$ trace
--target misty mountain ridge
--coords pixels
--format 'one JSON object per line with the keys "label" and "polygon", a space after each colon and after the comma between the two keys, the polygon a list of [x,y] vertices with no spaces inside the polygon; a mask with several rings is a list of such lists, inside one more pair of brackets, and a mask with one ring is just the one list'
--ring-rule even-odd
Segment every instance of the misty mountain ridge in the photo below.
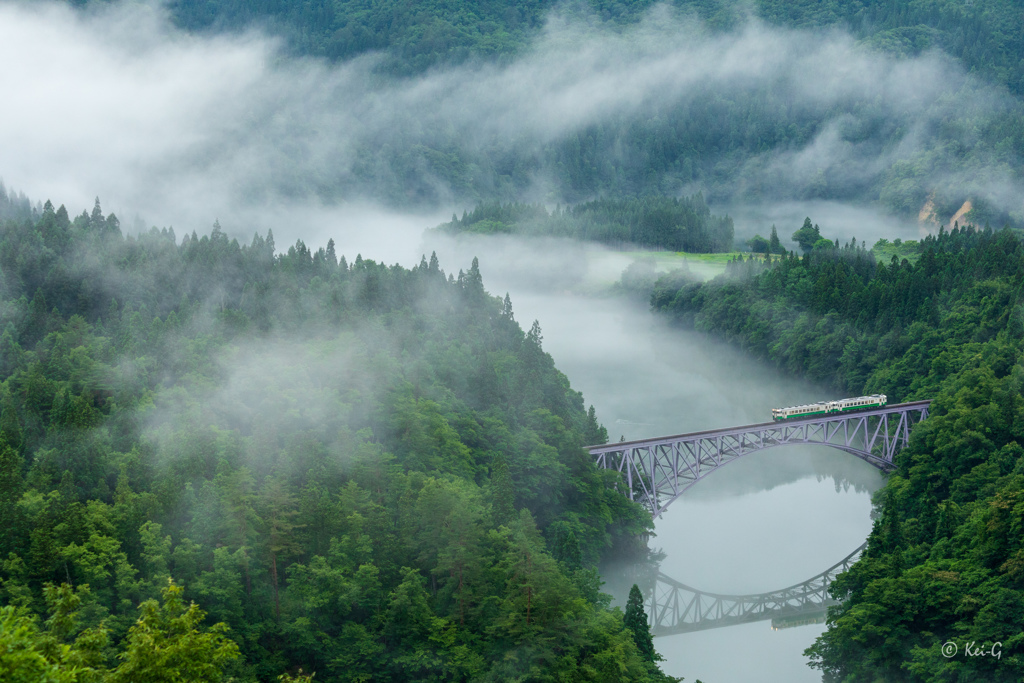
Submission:
{"label": "misty mountain ridge", "polygon": [[697,17],[710,31],[723,32],[733,30],[752,16],[773,25],[807,29],[840,28],[872,47],[901,56],[916,55],[935,47],[962,61],[969,70],[984,73],[987,78],[1021,95],[1024,79],[1017,66],[1024,44],[1021,38],[1022,18],[1006,0],[954,4],[939,2],[884,2],[869,0],[827,4],[808,0],[757,0],[753,3],[724,0],[678,0],[668,3],[640,0],[610,3],[593,0],[544,4],[525,2],[463,2],[406,4],[379,0],[370,3],[313,1],[299,6],[266,2],[174,0],[167,4],[176,25],[187,30],[205,32],[237,31],[256,26],[286,39],[291,53],[342,60],[372,51],[384,51],[388,56],[382,68],[386,73],[410,75],[440,64],[452,64],[474,59],[503,59],[521,53],[540,34],[552,10],[606,26],[619,27],[635,24],[652,8],[662,3],[678,13]]}
{"label": "misty mountain ridge", "polygon": [[[179,0],[169,5],[177,25],[193,30],[233,30],[256,25],[285,38],[292,54],[322,56],[335,61],[378,50],[386,56],[378,66],[385,74],[414,75],[432,67],[470,62],[508,61],[529,51],[553,15],[564,21],[576,20],[617,31],[641,23],[659,3],[645,0],[612,4],[594,1],[543,6],[531,3],[418,3],[414,10],[395,3],[375,2],[368,7],[351,3],[307,3],[301,9],[269,3],[198,2]],[[827,5],[816,2],[765,0],[749,3],[714,0],[679,0],[659,6],[677,15],[695,18],[703,31],[721,35],[739,29],[753,17],[770,25],[811,31],[837,29],[855,37],[861,45],[899,58],[912,57],[937,49],[953,57],[967,69],[1019,96],[1024,92],[1024,72],[1018,67],[1024,54],[1024,21],[1011,2],[995,1],[954,5],[935,1],[890,3],[867,0]],[[588,182],[577,179],[559,195],[569,202],[601,196],[632,196],[665,192],[661,187],[611,184],[600,172]],[[869,200],[882,203],[889,210],[909,216],[915,203],[920,210],[925,203],[918,187],[916,199],[898,190],[906,178],[889,178],[871,187]],[[852,190],[858,200],[866,198],[855,188],[849,188],[832,168],[822,167],[801,193],[810,198],[844,198]],[[715,190],[722,178],[686,169],[661,169],[666,176],[708,188],[713,201],[723,199]],[[945,215],[952,215],[951,205],[971,198],[947,186],[939,192]],[[972,218],[979,222],[989,220],[1004,222],[1012,217],[982,204]],[[645,130],[646,136],[685,144],[695,136],[687,135],[679,142],[677,131]],[[731,147],[753,151],[749,140],[738,145],[725,133]],[[611,151],[606,147],[584,159],[584,165]],[[742,193],[742,199],[758,199],[766,194],[760,188],[753,193]],[[599,140],[586,142],[600,146],[608,131],[594,131]],[[770,135],[769,146],[786,141],[786,136]],[[689,156],[705,157],[707,150],[692,148]],[[517,197],[491,195],[477,199],[513,199]],[[610,135],[621,146],[621,129]],[[640,148],[644,161],[651,162],[649,152]]]}
{"label": "misty mountain ridge", "polygon": [[[31,196],[51,196],[53,186],[65,187],[68,202],[86,204],[97,194],[115,202],[120,215],[140,214],[165,224],[207,225],[216,215],[232,215],[261,230],[281,222],[269,214],[313,210],[331,215],[359,203],[417,212],[461,211],[482,202],[579,203],[603,198],[688,197],[700,191],[715,213],[736,215],[730,207],[820,201],[870,207],[912,222],[930,200],[938,217],[952,216],[969,199],[973,223],[1022,223],[1020,155],[1024,147],[1023,104],[998,78],[982,78],[914,32],[891,30],[920,49],[881,50],[871,41],[826,22],[732,13],[730,21],[660,5],[624,15],[622,22],[571,6],[548,12],[511,52],[438,62],[396,78],[384,68],[395,55],[369,48],[336,63],[305,56],[262,33],[211,32],[236,24],[210,19],[198,33],[185,33],[171,23],[186,7],[107,5],[78,13],[45,5],[3,7],[7,57],[27,64],[25,77],[11,85],[22,108],[8,113],[7,164],[2,177]],[[54,111],[27,88],[54,73],[77,92],[80,114],[58,126],[39,127]],[[85,189],[82,181],[99,162],[105,170]]]}

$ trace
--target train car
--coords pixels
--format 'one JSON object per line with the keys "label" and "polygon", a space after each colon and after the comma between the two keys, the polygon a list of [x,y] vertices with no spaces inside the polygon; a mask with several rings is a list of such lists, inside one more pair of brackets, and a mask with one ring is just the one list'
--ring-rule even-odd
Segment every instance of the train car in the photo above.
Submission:
{"label": "train car", "polygon": [[772,419],[776,421],[827,414],[834,414],[879,407],[884,407],[887,403],[886,395],[874,395],[823,402],[785,408],[778,408],[772,409]]}
{"label": "train car", "polygon": [[785,408],[772,409],[772,416],[775,421],[785,420],[797,417],[808,417],[827,413],[828,404],[823,402]]}
{"label": "train car", "polygon": [[887,396],[879,394],[877,395],[865,396],[832,401],[827,404],[829,413],[840,413],[871,408],[884,407],[887,403]]}

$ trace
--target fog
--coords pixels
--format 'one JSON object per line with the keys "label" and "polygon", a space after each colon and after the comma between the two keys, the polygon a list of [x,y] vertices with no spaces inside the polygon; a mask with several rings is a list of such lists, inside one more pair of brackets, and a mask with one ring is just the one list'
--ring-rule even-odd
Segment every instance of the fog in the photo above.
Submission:
{"label": "fog", "polygon": [[[282,57],[277,41],[260,33],[198,38],[176,31],[155,4],[112,5],[83,14],[56,4],[0,4],[0,57],[7,66],[0,80],[7,105],[0,110],[0,175],[8,187],[80,212],[98,196],[130,232],[153,224],[203,234],[218,219],[226,233],[243,239],[272,228],[279,248],[300,238],[317,247],[333,237],[339,253],[410,265],[435,249],[446,272],[465,268],[478,255],[486,287],[497,296],[509,292],[521,326],[540,320],[546,348],[614,438],[636,438],[764,421],[772,407],[832,396],[827,390],[790,377],[703,336],[671,328],[635,300],[600,294],[630,262],[620,253],[561,240],[453,239],[422,232],[483,197],[564,202],[548,152],[598,123],[629,127],[712,95],[773,93],[766,106],[787,102],[779,117],[812,117],[823,122],[807,144],[746,156],[734,178],[719,179],[714,188],[667,178],[668,194],[707,190],[718,198],[713,210],[735,215],[738,241],[776,225],[784,241],[810,215],[826,236],[872,242],[879,237],[919,238],[922,229],[860,198],[896,164],[918,160],[935,146],[939,124],[986,111],[1006,111],[1012,104],[1004,94],[975,80],[938,52],[900,61],[864,48],[842,33],[815,34],[768,27],[751,18],[735,33],[718,34],[661,6],[637,26],[615,31],[554,15],[537,42],[509,64],[448,67],[397,82],[376,75],[374,54],[336,65]],[[833,564],[862,542],[870,528],[870,495],[880,476],[866,464],[828,449],[777,449],[733,463],[675,503],[658,523],[652,546],[665,550],[664,570],[676,579],[708,591],[735,593],[770,590],[801,581]],[[670,673],[709,680],[756,680],[766,669],[792,680],[810,675],[800,654],[816,630],[793,629],[768,642],[764,623],[730,630],[730,648],[713,647],[721,633],[695,634],[665,650]],[[1010,161],[993,157],[977,167],[932,172],[927,183],[938,188],[963,184],[963,191],[1019,213],[1022,193]],[[282,339],[263,349],[241,350],[210,403],[228,405],[227,395],[260,396],[266,363],[294,350]],[[309,372],[284,394],[302,395],[326,363],[349,364],[330,355],[309,361]],[[152,418],[156,433],[195,407],[161,405]],[[822,178],[848,193],[830,201],[806,199]],[[639,164],[626,147],[609,144],[612,163]],[[513,173],[496,161],[507,157],[525,160]],[[224,412],[224,421],[250,419]],[[312,423],[323,416],[299,412]]]}
{"label": "fog", "polygon": [[869,248],[880,238],[910,240],[918,240],[937,229],[934,224],[908,220],[889,215],[873,206],[818,200],[729,205],[726,210],[734,219],[737,246],[757,234],[768,238],[772,224],[776,226],[782,243],[790,249],[797,250],[797,245],[789,238],[802,224],[805,217],[809,217],[820,226],[823,236],[833,240],[837,238],[844,244],[854,237]]}
{"label": "fog", "polygon": [[[594,296],[595,288],[608,280],[620,262],[605,248],[562,240],[535,241],[510,238],[462,237],[455,239],[433,234],[422,247],[436,251],[442,263],[456,266],[478,257],[487,288],[494,294],[509,292],[517,320],[525,328],[538,319],[544,334],[544,347],[589,403],[594,402],[612,440],[641,438],[768,421],[771,408],[831,397],[834,392],[756,361],[739,350],[701,334],[674,328],[665,320],[649,313],[645,302],[609,294]],[[831,450],[796,449],[790,454],[781,449],[764,453],[773,463],[762,470],[736,463],[710,497],[737,495],[773,487],[817,474],[836,478],[836,487],[868,490],[878,485],[873,468]],[[686,495],[702,499],[703,484]]]}
{"label": "fog", "polygon": [[414,78],[393,80],[375,74],[380,56],[368,55],[340,64],[283,57],[277,40],[261,34],[193,37],[172,27],[160,5],[108,4],[84,13],[57,4],[0,4],[0,56],[8,67],[0,78],[8,105],[0,114],[0,178],[37,200],[50,198],[77,213],[97,196],[130,227],[167,226],[203,230],[218,218],[229,233],[245,237],[272,227],[282,237],[315,243],[357,231],[388,241],[403,222],[392,215],[373,221],[367,211],[380,206],[400,207],[423,226],[488,196],[564,202],[565,182],[554,177],[554,150],[597,125],[610,125],[615,137],[597,151],[627,175],[643,165],[644,152],[627,141],[629,125],[657,131],[661,118],[720,99],[774,121],[811,120],[816,130],[807,143],[748,154],[728,178],[718,178],[712,187],[667,176],[660,183],[670,193],[706,190],[724,206],[804,201],[824,182],[843,204],[860,202],[895,164],[917,164],[931,186],[983,197],[1011,212],[1022,210],[1013,159],[980,152],[982,167],[924,163],[940,142],[940,128],[957,127],[958,142],[970,149],[977,135],[963,117],[997,115],[1013,105],[1006,95],[975,80],[938,52],[901,60],[867,50],[842,33],[812,33],[767,27],[751,17],[732,33],[713,33],[693,19],[657,6],[637,25],[616,31],[554,13],[537,40],[510,64],[439,68]]}
{"label": "fog", "polygon": [[[508,237],[463,236],[457,239],[434,234],[423,246],[436,250],[443,263],[464,263],[476,254],[488,289],[497,294],[509,291],[519,324],[541,323],[545,348],[605,425],[613,441],[764,422],[773,408],[833,396],[833,392],[776,370],[700,334],[674,328],[646,311],[645,303],[618,296],[593,296],[594,288],[608,281],[623,261],[605,249],[558,240],[526,241]],[[676,580],[705,591],[732,594],[767,592],[799,583],[827,569],[862,544],[871,528],[871,493],[883,483],[881,474],[863,461],[824,446],[769,449],[729,464],[673,502],[657,522],[650,548],[664,553],[659,570]],[[802,653],[825,628],[821,624],[773,632],[768,621],[738,627],[659,638],[654,644],[666,657],[665,672],[690,679],[742,681],[761,680],[767,670],[777,680],[814,681],[821,677],[806,666]],[[633,580],[633,568],[612,565],[604,567],[605,587],[622,606]]]}

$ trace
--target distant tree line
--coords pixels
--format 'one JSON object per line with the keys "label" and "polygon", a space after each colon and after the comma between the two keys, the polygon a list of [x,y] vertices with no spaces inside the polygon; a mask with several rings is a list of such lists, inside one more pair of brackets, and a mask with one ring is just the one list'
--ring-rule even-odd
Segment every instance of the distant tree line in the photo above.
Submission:
{"label": "distant tree line", "polygon": [[29,200],[24,194],[19,192],[9,191],[1,180],[0,182],[0,220],[23,220],[32,218],[34,208]]}
{"label": "distant tree line", "polygon": [[[525,2],[429,2],[410,5],[387,0],[364,2],[315,0],[299,5],[261,0],[242,2],[238,0],[173,0],[169,6],[178,25],[195,30],[245,29],[257,24],[286,37],[294,52],[341,60],[376,49],[388,52],[387,70],[399,74],[415,73],[440,63],[457,63],[475,57],[493,58],[513,54],[538,33],[550,8],[544,4]],[[803,28],[841,27],[880,49],[905,56],[938,47],[961,60],[969,71],[980,71],[1019,95],[1024,94],[1024,76],[1018,66],[1024,47],[1024,20],[1009,2],[948,3],[942,0],[890,1],[870,0],[825,4],[811,0],[758,0],[752,6],[757,15],[774,24]],[[672,3],[678,10],[694,13],[716,30],[730,30],[745,18],[749,5],[710,0],[677,0]],[[614,3],[589,0],[578,9],[613,24],[634,22],[655,4],[652,0],[627,0]]]}
{"label": "distant tree line", "polygon": [[472,211],[441,226],[441,230],[451,233],[468,232],[482,234],[512,233],[521,235],[566,237],[623,247],[630,246],[701,253],[732,251],[733,245],[733,221],[729,216],[719,217],[712,213],[699,192],[691,197],[673,198],[656,196],[631,199],[603,199],[565,207],[558,207],[550,213],[542,205],[492,202],[478,204]]}
{"label": "distant tree line", "polygon": [[[382,134],[355,143],[352,165],[325,169],[308,190],[328,199],[363,196],[395,206],[435,207],[456,202],[519,201],[543,182],[553,201],[576,203],[595,198],[679,194],[700,186],[707,201],[757,203],[769,199],[821,199],[874,203],[897,215],[915,218],[931,198],[938,217],[950,217],[970,198],[974,224],[1024,225],[1021,207],[1002,201],[991,188],[1022,180],[1020,159],[1024,146],[1022,17],[1011,2],[956,3],[945,0],[822,2],[758,0],[752,9],[766,21],[786,27],[845,29],[869,48],[907,57],[938,48],[956,57],[968,72],[1010,91],[1007,98],[951,81],[949,97],[980,104],[937,112],[927,128],[928,143],[912,153],[898,147],[913,122],[893,112],[888,96],[820,106],[795,107],[790,93],[773,81],[732,88],[696,82],[685,97],[652,102],[636,115],[605,118],[545,142],[522,144],[503,134],[485,138],[440,126],[423,132],[419,113],[411,111]],[[379,77],[401,79],[448,63],[509,61],[540,35],[549,6],[542,3],[362,3],[313,0],[304,3],[174,0],[168,7],[178,26],[200,33],[239,31],[255,26],[283,36],[292,53],[340,60],[373,51],[382,53]],[[774,172],[772,164],[848,119],[859,123],[841,127],[844,141],[857,146],[868,159],[892,152],[899,159],[878,172],[852,175],[844,164],[826,165],[810,178]],[[637,21],[654,4],[648,0],[611,3],[593,1],[561,7],[563,12],[615,27]],[[747,3],[681,0],[673,4],[683,13],[697,13],[712,31],[730,31],[742,26],[751,8]]]}
{"label": "distant tree line", "polygon": [[[544,179],[555,201],[575,203],[593,198],[677,194],[697,184],[710,202],[760,202],[766,198],[823,199],[876,203],[896,215],[916,217],[930,198],[939,218],[951,216],[970,198],[974,208],[968,219],[978,225],[1024,225],[1021,209],[998,200],[989,190],[1009,178],[1021,182],[1019,159],[1024,149],[1024,69],[1024,19],[1012,2],[949,2],[945,0],[859,0],[852,2],[757,0],[753,12],[774,25],[812,29],[837,28],[851,32],[865,46],[904,58],[939,48],[959,60],[967,73],[979,75],[1012,94],[1004,100],[963,87],[958,97],[987,103],[977,108],[962,107],[937,119],[927,146],[908,156],[894,148],[912,122],[894,116],[885,98],[847,103],[828,109],[794,107],[790,95],[769,83],[733,89],[696,84],[685,100],[647,106],[641,116],[598,122],[541,145],[517,145],[502,137],[468,144],[462,131],[435,130],[424,136],[404,133],[419,126],[398,124],[385,145],[375,138],[357,146],[353,167],[320,184],[321,195],[366,196],[393,205],[436,206],[454,201],[517,201]],[[549,7],[541,3],[363,3],[314,1],[303,3],[176,0],[169,7],[177,24],[192,31],[212,32],[260,26],[284,37],[294,53],[342,60],[371,51],[382,51],[381,72],[400,78],[446,63],[510,60],[540,34]],[[795,181],[791,174],[771,172],[773,159],[811,144],[830,123],[852,115],[860,124],[844,138],[873,158],[890,150],[902,157],[871,177],[853,177],[841,166],[825,167],[813,177]],[[746,3],[703,0],[679,0],[673,4],[683,13],[696,13],[712,31],[730,31],[742,25],[751,9]],[[562,8],[612,26],[636,22],[654,3],[649,0],[612,3],[594,1]]]}

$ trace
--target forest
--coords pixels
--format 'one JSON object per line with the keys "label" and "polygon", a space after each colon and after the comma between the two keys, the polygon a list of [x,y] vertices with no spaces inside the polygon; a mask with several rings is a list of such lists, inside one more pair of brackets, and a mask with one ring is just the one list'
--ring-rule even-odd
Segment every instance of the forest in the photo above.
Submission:
{"label": "forest", "polygon": [[479,204],[469,213],[464,212],[461,219],[453,215],[452,221],[437,227],[440,231],[450,234],[513,234],[525,236],[554,236],[601,243],[617,247],[635,245],[652,249],[701,253],[728,252],[733,248],[733,223],[732,218],[713,216],[700,193],[688,198],[648,197],[639,199],[597,200],[563,208],[559,206],[549,213],[543,205],[493,202]]}
{"label": "forest", "polygon": [[[384,69],[399,74],[414,73],[437,64],[508,56],[521,50],[542,27],[551,6],[536,2],[429,2],[410,5],[387,0],[331,2],[316,0],[299,5],[259,0],[253,3],[236,0],[174,0],[169,6],[178,25],[193,30],[226,30],[261,24],[285,36],[294,52],[341,60],[372,50],[385,50],[389,57]],[[980,71],[1017,94],[1024,95],[1024,75],[1018,67],[1024,47],[1024,20],[1012,0],[991,0],[969,3],[952,3],[941,0],[919,0],[915,2],[888,2],[881,0],[855,0],[847,2],[822,2],[818,0],[756,0],[752,5],[757,16],[774,24],[804,28],[841,27],[880,49],[902,54],[915,54],[936,46],[963,61],[970,71]],[[679,11],[696,14],[714,30],[733,29],[750,6],[724,0],[675,0],[669,4]],[[651,0],[604,1],[590,0],[568,11],[593,14],[602,21],[619,25],[635,22],[656,3]]]}
{"label": "forest", "polygon": [[[624,611],[611,608],[596,567],[607,558],[649,559],[650,514],[624,497],[620,475],[596,469],[582,446],[609,439],[591,408],[546,352],[539,322],[517,321],[510,297],[486,289],[478,261],[442,265],[433,254],[404,267],[338,251],[334,243],[277,245],[269,228],[296,237],[304,219],[379,231],[379,223],[353,224],[365,206],[371,212],[429,216],[443,234],[555,236],[652,250],[730,252],[737,228],[750,253],[733,259],[724,275],[699,284],[683,269],[660,279],[653,259],[627,269],[618,293],[649,292],[652,310],[675,324],[724,342],[841,395],[885,393],[891,402],[932,398],[931,417],[917,429],[874,502],[874,526],[863,558],[831,587],[840,604],[806,655],[827,681],[1024,681],[1024,15],[1019,0],[606,0],[563,2],[172,0],[3,3],[8,62],[26,54],[5,90],[5,177],[40,199],[66,187],[84,212],[34,202],[0,182],[0,681],[665,681],[637,595]],[[882,239],[872,246],[807,219],[792,235],[801,253],[788,253],[790,229],[738,216],[841,208],[934,233],[916,242]],[[999,643],[1001,657],[943,657],[943,642]],[[179,208],[174,225],[211,225],[205,234],[147,227]]]}
{"label": "forest", "polygon": [[[75,216],[47,201],[36,218],[7,218],[0,229],[0,677],[7,681],[286,681],[593,680],[672,681],[658,670],[645,619],[610,609],[595,568],[600,557],[644,557],[650,514],[617,491],[618,473],[595,469],[582,445],[607,440],[607,434],[543,349],[539,324],[522,331],[509,300],[487,294],[477,265],[447,276],[434,256],[409,269],[336,254],[333,241],[315,250],[300,241],[279,252],[270,232],[240,246],[215,224],[210,234],[177,236],[167,228],[125,237],[115,214],[104,215],[98,200],[92,211]],[[6,214],[20,214],[20,197],[4,194]]]}
{"label": "forest", "polygon": [[[1024,151],[1023,19],[1013,0],[955,3],[944,0],[825,2],[682,0],[662,5],[648,1],[565,3],[476,3],[313,2],[293,3],[177,0],[168,6],[179,27],[206,35],[257,27],[283,38],[289,55],[339,62],[374,53],[378,79],[400,86],[459,66],[462,80],[470,80],[488,65],[510,65],[535,55],[554,27],[569,25],[582,34],[573,38],[623,35],[667,7],[680,21],[667,35],[687,34],[694,45],[714,45],[719,38],[740,34],[751,23],[785,32],[794,60],[822,49],[819,60],[834,58],[827,47],[841,30],[850,36],[859,55],[885,55],[891,65],[865,76],[874,80],[921,59],[934,71],[897,86],[880,82],[861,91],[855,78],[811,87],[835,96],[803,96],[807,68],[724,80],[699,79],[688,86],[685,96],[646,97],[637,112],[608,114],[559,135],[531,141],[520,134],[477,137],[441,124],[421,133],[418,114],[394,126],[386,142],[376,138],[359,146],[353,172],[318,190],[332,197],[363,193],[394,206],[435,206],[456,203],[536,201],[539,182],[546,202],[577,204],[595,199],[690,195],[699,188],[712,205],[789,200],[823,200],[874,204],[899,217],[916,217],[929,202],[941,221],[970,200],[974,224],[1024,225],[1020,205],[999,188],[1021,180],[1019,159]],[[755,30],[741,44],[755,51],[764,34]],[[924,82],[942,94],[905,93]]]}
{"label": "forest", "polygon": [[[895,255],[885,264],[857,243],[822,240],[805,254],[733,261],[727,274],[702,285],[660,281],[651,298],[652,308],[680,324],[725,339],[789,372],[830,385],[839,395],[886,394],[891,403],[931,398],[931,416],[912,432],[909,447],[897,454],[896,468],[873,499],[877,514],[864,557],[832,584],[831,591],[843,604],[829,610],[827,630],[806,653],[828,682],[894,680],[935,683],[954,680],[1019,681],[1024,674],[1024,539],[1020,525],[1024,508],[1024,246],[1016,231],[957,226],[921,240],[915,262]],[[1000,642],[1001,657],[946,657],[939,648],[947,640],[987,647]]]}

